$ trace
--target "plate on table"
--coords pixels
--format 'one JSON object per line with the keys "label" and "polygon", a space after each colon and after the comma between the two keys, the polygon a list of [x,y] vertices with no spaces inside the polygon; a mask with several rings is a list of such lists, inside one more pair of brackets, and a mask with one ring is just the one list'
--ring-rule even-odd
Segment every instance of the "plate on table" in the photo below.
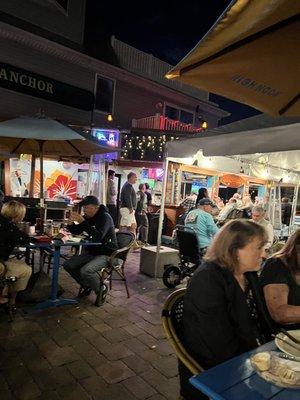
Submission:
{"label": "plate on table", "polygon": [[258,353],[250,357],[251,364],[256,373],[262,378],[267,381],[280,387],[295,389],[300,389],[300,362],[282,358],[282,356],[286,356],[283,353],[272,351],[268,352],[264,352]]}
{"label": "plate on table", "polygon": [[[300,360],[300,344],[295,343],[284,334],[284,333],[281,332],[276,335],[281,339],[275,338],[275,343],[278,348],[285,353],[291,356],[296,357],[299,362]],[[300,340],[300,330],[289,330],[288,333],[289,333],[297,339]]]}

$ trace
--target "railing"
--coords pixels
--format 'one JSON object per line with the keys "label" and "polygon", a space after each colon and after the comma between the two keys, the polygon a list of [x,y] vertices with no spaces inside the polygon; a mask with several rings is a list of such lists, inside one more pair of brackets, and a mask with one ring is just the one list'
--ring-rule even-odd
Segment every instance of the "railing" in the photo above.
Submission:
{"label": "railing", "polygon": [[175,80],[166,79],[165,75],[173,66],[156,58],[150,54],[148,54],[128,45],[112,36],[111,39],[111,44],[117,57],[121,67],[142,76],[184,93],[203,101],[208,101],[208,93],[188,85],[183,84]]}
{"label": "railing", "polygon": [[198,132],[202,132],[204,129],[200,127],[195,127],[192,125],[183,123],[177,120],[173,120],[159,114],[154,115],[156,116],[151,116],[139,119],[132,119],[132,128],[153,129],[162,130],[166,131],[189,132],[195,133]]}

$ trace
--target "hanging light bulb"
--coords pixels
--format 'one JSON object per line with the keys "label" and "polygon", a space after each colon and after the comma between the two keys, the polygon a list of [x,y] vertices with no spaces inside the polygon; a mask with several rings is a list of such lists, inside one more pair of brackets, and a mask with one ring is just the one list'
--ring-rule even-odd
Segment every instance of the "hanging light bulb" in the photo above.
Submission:
{"label": "hanging light bulb", "polygon": [[113,117],[112,114],[108,114],[107,117],[107,121],[112,122],[113,121]]}

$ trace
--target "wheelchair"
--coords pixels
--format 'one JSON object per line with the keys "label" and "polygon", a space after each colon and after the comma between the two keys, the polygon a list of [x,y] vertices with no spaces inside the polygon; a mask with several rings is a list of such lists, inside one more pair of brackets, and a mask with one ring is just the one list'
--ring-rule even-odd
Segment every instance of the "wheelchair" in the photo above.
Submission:
{"label": "wheelchair", "polygon": [[176,225],[175,230],[175,234],[177,241],[177,245],[179,252],[179,257],[180,261],[178,266],[170,265],[165,268],[162,279],[164,284],[167,288],[174,288],[182,282],[186,277],[190,278],[193,274],[202,261],[203,252],[200,247],[199,241],[195,230],[190,227],[182,225]]}

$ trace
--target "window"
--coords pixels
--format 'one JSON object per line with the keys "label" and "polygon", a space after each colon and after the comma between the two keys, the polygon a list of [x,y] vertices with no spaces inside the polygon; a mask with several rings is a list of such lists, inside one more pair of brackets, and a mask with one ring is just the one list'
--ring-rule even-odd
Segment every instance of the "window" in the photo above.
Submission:
{"label": "window", "polygon": [[180,109],[175,106],[167,105],[166,103],[165,110],[165,117],[169,118],[169,119],[181,121],[182,123],[189,124],[193,124],[194,120],[194,114],[195,113]]}
{"label": "window", "polygon": [[96,83],[95,106],[95,110],[110,114],[113,114],[113,105],[114,93],[115,81],[98,75],[96,75]]}
{"label": "window", "polygon": [[183,110],[180,110],[180,116],[179,120],[184,123],[189,124],[193,124],[193,113],[188,112]]}
{"label": "window", "polygon": [[165,115],[166,117],[171,119],[174,120],[178,120],[179,114],[179,110],[173,107],[166,105],[165,110]]}

